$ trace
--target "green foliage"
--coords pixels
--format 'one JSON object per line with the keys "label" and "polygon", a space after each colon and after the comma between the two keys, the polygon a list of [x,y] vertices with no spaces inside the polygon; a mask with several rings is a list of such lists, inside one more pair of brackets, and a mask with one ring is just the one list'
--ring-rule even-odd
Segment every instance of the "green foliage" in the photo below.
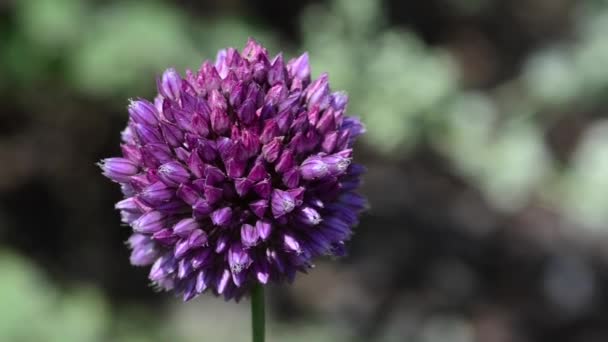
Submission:
{"label": "green foliage", "polygon": [[604,120],[587,131],[575,153],[572,167],[565,174],[559,188],[559,204],[566,213],[585,227],[595,230],[605,230],[605,221],[608,221],[608,198],[605,193],[608,188],[608,123]]}
{"label": "green foliage", "polygon": [[[519,210],[536,196],[558,205],[571,219],[590,227],[600,227],[607,219],[603,194],[608,186],[608,172],[604,167],[603,156],[608,149],[608,142],[592,131],[585,135],[570,165],[562,166],[554,160],[546,143],[543,122],[547,113],[558,115],[565,111],[556,109],[577,107],[591,108],[598,103],[608,88],[608,69],[601,67],[608,58],[608,46],[604,42],[608,26],[608,4],[604,1],[582,1],[575,26],[577,39],[557,43],[535,51],[525,63],[519,75],[485,92],[472,92],[459,85],[459,72],[452,57],[441,50],[427,47],[409,32],[387,27],[378,2],[335,0],[329,8],[318,6],[310,8],[303,17],[304,50],[310,51],[314,71],[330,71],[333,87],[348,90],[351,100],[349,111],[361,115],[369,130],[364,140],[379,153],[395,158],[405,158],[409,150],[427,135],[435,146],[450,160],[459,174],[479,188],[489,201],[500,209],[510,211]],[[487,4],[483,1],[451,1],[465,13],[479,11]]]}
{"label": "green foliage", "polygon": [[[245,305],[229,305],[219,299],[211,300],[203,306],[197,306],[193,303],[186,304],[180,303],[172,319],[163,319],[160,312],[152,312],[134,305],[123,305],[116,310],[110,310],[104,298],[98,291],[86,286],[71,286],[67,289],[58,287],[43,276],[42,271],[17,255],[0,249],[0,267],[2,278],[0,285],[0,341],[15,342],[43,341],[47,342],[81,342],[110,341],[123,342],[200,341],[204,338],[212,338],[216,341],[238,341],[248,339],[250,332],[246,329],[234,330],[234,326],[245,327],[249,325],[248,311]],[[344,340],[344,334],[340,334],[321,324],[296,326],[280,325],[275,326],[270,322],[269,341],[329,341]],[[209,303],[215,301],[211,309]]]}
{"label": "green foliage", "polygon": [[[482,93],[463,93],[445,109],[445,128],[437,133],[434,139],[439,149],[453,162],[459,173],[478,184],[494,204],[500,208],[508,210],[515,210],[526,204],[526,199],[531,191],[537,190],[549,172],[549,157],[543,142],[541,133],[529,120],[513,118],[507,123],[499,123],[499,113],[495,103]],[[532,169],[527,166],[536,165]]]}
{"label": "green foliage", "polygon": [[[120,2],[96,12],[84,37],[71,57],[71,76],[75,84],[91,94],[99,93],[123,94],[135,88],[152,88],[155,74],[159,74],[170,65],[180,68],[196,63],[198,55],[186,33],[188,28],[182,14],[171,7],[164,5],[139,2]],[[148,75],[146,80],[142,75]],[[149,30],[153,27],[154,31]]]}
{"label": "green foliage", "polygon": [[154,85],[154,77],[171,65],[182,71],[186,68],[197,68],[203,59],[213,57],[219,48],[236,44],[244,44],[249,36],[255,36],[271,48],[277,46],[273,35],[246,24],[242,18],[234,17],[208,18],[193,18],[174,6],[163,2],[120,1],[97,4],[94,9],[90,1],[70,0],[22,0],[15,9],[17,18],[16,29],[10,33],[5,56],[5,67],[15,82],[26,85],[53,73],[58,65],[63,78],[77,91],[90,96],[124,98],[126,94],[151,95]]}
{"label": "green foliage", "polygon": [[23,31],[24,38],[37,47],[42,51],[47,51],[64,48],[81,39],[83,32],[80,28],[87,24],[88,12],[84,2],[79,0],[25,0],[17,2],[17,16],[18,24]]}
{"label": "green foliage", "polygon": [[349,92],[351,113],[361,116],[368,128],[367,141],[380,152],[389,155],[412,146],[423,132],[421,128],[433,120],[443,101],[456,91],[458,74],[453,62],[443,51],[427,49],[412,33],[383,27],[384,19],[377,1],[353,1],[339,0],[328,10],[322,7],[313,7],[304,16],[302,26],[304,38],[304,49],[310,52],[313,71],[330,71],[332,86],[336,89],[345,89]]}
{"label": "green foliage", "polygon": [[81,288],[62,293],[45,279],[35,267],[17,256],[6,252],[0,252],[0,270],[2,270],[2,280],[0,284],[0,301],[2,305],[0,312],[0,339],[4,341],[35,341],[64,342],[99,341],[103,340],[103,333],[108,320],[108,311],[103,300],[97,292],[89,288]]}

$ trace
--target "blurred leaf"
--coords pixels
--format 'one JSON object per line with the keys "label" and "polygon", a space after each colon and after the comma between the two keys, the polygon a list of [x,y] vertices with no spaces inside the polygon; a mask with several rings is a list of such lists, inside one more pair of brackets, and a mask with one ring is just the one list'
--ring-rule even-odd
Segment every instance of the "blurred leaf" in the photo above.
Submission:
{"label": "blurred leaf", "polygon": [[17,16],[19,24],[22,28],[26,38],[43,49],[52,49],[69,45],[79,40],[86,27],[86,1],[74,0],[23,0],[17,2]]}
{"label": "blurred leaf", "polygon": [[[413,145],[421,133],[424,122],[430,119],[429,115],[437,110],[441,102],[457,89],[457,71],[450,57],[441,52],[428,49],[411,33],[392,30],[378,30],[381,25],[372,25],[383,21],[378,3],[367,1],[350,1],[336,0],[329,12],[322,7],[313,6],[304,14],[302,26],[305,43],[304,50],[310,51],[312,67],[315,74],[329,70],[332,89],[345,89],[350,95],[349,113],[361,116],[368,129],[365,139],[381,152],[388,154]],[[363,25],[375,28],[362,34],[359,27]]]}
{"label": "blurred leaf", "polygon": [[608,121],[603,120],[594,124],[592,128],[586,132],[579,146],[575,152],[572,168],[566,172],[562,187],[560,202],[564,210],[573,219],[589,228],[605,230],[605,224],[608,220],[608,198],[605,194],[608,190]]}
{"label": "blurred leaf", "polygon": [[49,60],[40,54],[38,49],[34,46],[30,44],[18,33],[14,35],[10,36],[2,52],[2,67],[6,68],[6,74],[0,78],[0,82],[5,83],[13,87],[30,87],[46,75],[49,64]]}
{"label": "blurred leaf", "polygon": [[523,79],[527,86],[527,91],[542,104],[552,106],[565,104],[571,101],[580,94],[581,89],[580,78],[572,64],[571,59],[567,52],[555,49],[542,52],[532,56],[527,62],[523,74]]}
{"label": "blurred leaf", "polygon": [[100,341],[101,337],[106,325],[106,314],[105,305],[98,293],[92,290],[81,289],[70,293],[61,294],[46,281],[35,268],[24,260],[8,252],[0,251],[0,269],[2,273],[2,282],[0,282],[0,301],[3,305],[0,309],[0,341],[36,341],[63,342]]}
{"label": "blurred leaf", "polygon": [[98,12],[95,19],[91,23],[92,27],[85,40],[74,54],[71,75],[74,82],[86,92],[106,94],[131,93],[136,89],[146,88],[150,93],[155,83],[154,74],[158,75],[166,68],[173,66],[181,70],[188,65],[192,65],[200,59],[192,42],[188,37],[187,20],[182,13],[171,7],[152,2],[120,2]]}
{"label": "blurred leaf", "polygon": [[491,99],[481,93],[471,93],[457,98],[447,111],[445,131],[438,132],[434,138],[439,147],[454,164],[462,175],[478,186],[496,207],[506,210],[517,210],[526,203],[531,193],[537,190],[552,169],[552,165],[541,134],[530,120],[518,120],[514,117],[508,122],[499,124],[497,108]]}

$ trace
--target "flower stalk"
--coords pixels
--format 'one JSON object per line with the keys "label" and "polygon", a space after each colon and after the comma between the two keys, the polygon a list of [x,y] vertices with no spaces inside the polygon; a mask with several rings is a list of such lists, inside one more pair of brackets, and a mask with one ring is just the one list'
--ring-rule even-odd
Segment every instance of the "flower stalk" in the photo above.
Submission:
{"label": "flower stalk", "polygon": [[265,342],[265,300],[264,289],[261,284],[257,284],[253,286],[251,294],[251,305],[252,327],[252,342]]}

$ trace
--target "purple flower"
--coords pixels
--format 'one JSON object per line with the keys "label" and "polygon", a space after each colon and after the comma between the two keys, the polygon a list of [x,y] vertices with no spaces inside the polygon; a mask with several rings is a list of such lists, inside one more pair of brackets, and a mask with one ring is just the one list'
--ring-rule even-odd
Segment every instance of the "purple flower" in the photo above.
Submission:
{"label": "purple flower", "polygon": [[317,256],[328,255],[340,256],[345,253],[344,244],[351,236],[359,215],[366,205],[364,198],[357,194],[363,167],[352,163],[352,148],[356,137],[364,133],[364,127],[358,119],[344,115],[348,99],[344,92],[331,92],[327,73],[312,81],[307,53],[285,63],[281,54],[270,59],[267,50],[250,39],[241,53],[231,48],[220,51],[215,62],[205,62],[197,72],[187,71],[183,77],[174,69],[168,69],[158,80],[158,95],[152,103],[142,99],[132,101],[128,108],[130,120],[122,135],[122,157],[105,159],[99,164],[105,176],[120,184],[125,198],[116,204],[124,222],[132,226],[133,234],[127,242],[132,251],[130,262],[137,266],[150,266],[149,279],[160,289],[171,290],[188,300],[206,291],[238,300],[248,293],[254,283],[292,281],[297,271],[306,271]]}

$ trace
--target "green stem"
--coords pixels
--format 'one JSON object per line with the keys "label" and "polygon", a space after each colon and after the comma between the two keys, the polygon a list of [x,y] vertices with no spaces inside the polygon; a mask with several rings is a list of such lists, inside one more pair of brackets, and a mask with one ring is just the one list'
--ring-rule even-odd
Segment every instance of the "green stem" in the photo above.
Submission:
{"label": "green stem", "polygon": [[253,288],[251,294],[251,304],[252,326],[252,332],[253,342],[265,342],[265,310],[264,289],[261,284],[256,284]]}

